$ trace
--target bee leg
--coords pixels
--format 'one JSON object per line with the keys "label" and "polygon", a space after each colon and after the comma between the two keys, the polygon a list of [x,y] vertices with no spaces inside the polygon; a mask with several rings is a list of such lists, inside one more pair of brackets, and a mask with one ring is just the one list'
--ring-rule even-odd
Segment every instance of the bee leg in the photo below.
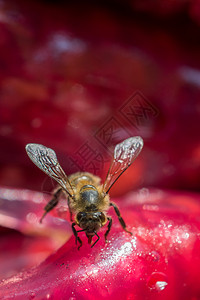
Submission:
{"label": "bee leg", "polygon": [[70,205],[70,200],[68,196],[68,205],[70,216],[70,221],[73,222],[72,213],[72,211]]}
{"label": "bee leg", "polygon": [[95,246],[94,245],[98,242],[100,238],[98,234],[95,232],[94,232],[97,237],[97,239],[93,244],[91,247],[91,248]]}
{"label": "bee leg", "polygon": [[109,221],[106,233],[105,234],[105,242],[107,243],[108,242],[107,237],[110,231],[112,224],[112,218],[111,217],[107,217],[108,221]]}
{"label": "bee leg", "polygon": [[41,224],[44,217],[45,217],[47,213],[51,211],[58,203],[60,194],[62,193],[62,188],[59,187],[53,195],[53,197],[47,204],[44,208],[45,211],[43,215],[40,220],[40,222]]}
{"label": "bee leg", "polygon": [[114,209],[116,214],[117,214],[119,221],[122,227],[125,231],[131,235],[132,235],[132,232],[131,232],[127,230],[125,222],[121,216],[120,212],[116,204],[115,204],[111,202],[110,201],[110,206],[113,206]]}
{"label": "bee leg", "polygon": [[80,245],[78,247],[78,251],[82,245],[82,242],[78,235],[76,230],[75,227],[76,223],[72,223],[72,230],[74,235],[76,239],[76,244],[77,246],[77,241],[78,241]]}

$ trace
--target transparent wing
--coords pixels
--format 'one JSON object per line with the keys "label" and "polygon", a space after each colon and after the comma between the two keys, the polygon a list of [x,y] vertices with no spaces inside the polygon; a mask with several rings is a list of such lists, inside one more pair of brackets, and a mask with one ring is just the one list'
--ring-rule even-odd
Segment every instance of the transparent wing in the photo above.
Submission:
{"label": "transparent wing", "polygon": [[51,149],[39,144],[27,144],[26,147],[26,151],[29,157],[35,165],[52,178],[59,183],[60,186],[71,195],[71,194],[67,188],[67,186],[71,186],[66,174],[65,173],[59,163],[56,156],[56,153]]}
{"label": "transparent wing", "polygon": [[111,188],[116,181],[122,174],[133,162],[139,154],[141,151],[143,147],[143,140],[141,137],[137,136],[136,137],[132,137],[125,140],[121,143],[116,145],[114,151],[113,159],[110,166],[105,182],[103,188],[106,193],[108,193]]}

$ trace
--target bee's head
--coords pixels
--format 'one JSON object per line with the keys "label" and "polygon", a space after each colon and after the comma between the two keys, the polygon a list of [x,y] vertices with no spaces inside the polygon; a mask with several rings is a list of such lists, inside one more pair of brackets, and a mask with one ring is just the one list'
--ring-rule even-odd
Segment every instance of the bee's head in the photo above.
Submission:
{"label": "bee's head", "polygon": [[97,231],[106,223],[107,219],[104,213],[102,212],[79,212],[76,217],[76,221],[77,225],[83,229],[86,233],[87,236],[94,236]]}

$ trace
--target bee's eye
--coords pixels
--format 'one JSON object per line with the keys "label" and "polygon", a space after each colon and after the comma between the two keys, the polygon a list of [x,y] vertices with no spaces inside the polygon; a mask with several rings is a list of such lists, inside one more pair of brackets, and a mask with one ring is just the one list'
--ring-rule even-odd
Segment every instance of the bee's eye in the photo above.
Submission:
{"label": "bee's eye", "polygon": [[79,222],[82,218],[86,217],[86,213],[82,212],[80,212],[76,215],[78,216],[76,217]]}
{"label": "bee's eye", "polygon": [[100,214],[99,216],[101,221],[103,224],[106,220],[104,213],[100,213]]}

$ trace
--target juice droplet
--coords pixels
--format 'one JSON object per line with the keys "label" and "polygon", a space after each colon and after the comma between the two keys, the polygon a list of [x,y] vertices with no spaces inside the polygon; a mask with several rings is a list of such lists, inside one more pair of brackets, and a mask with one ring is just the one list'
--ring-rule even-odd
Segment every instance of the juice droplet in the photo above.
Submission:
{"label": "juice droplet", "polygon": [[158,262],[160,260],[160,256],[158,252],[154,251],[153,250],[150,254],[153,261]]}
{"label": "juice droplet", "polygon": [[161,291],[165,289],[167,287],[168,283],[168,279],[166,275],[164,273],[160,272],[153,272],[149,278],[148,279],[147,284],[150,289],[155,289],[153,290]]}

